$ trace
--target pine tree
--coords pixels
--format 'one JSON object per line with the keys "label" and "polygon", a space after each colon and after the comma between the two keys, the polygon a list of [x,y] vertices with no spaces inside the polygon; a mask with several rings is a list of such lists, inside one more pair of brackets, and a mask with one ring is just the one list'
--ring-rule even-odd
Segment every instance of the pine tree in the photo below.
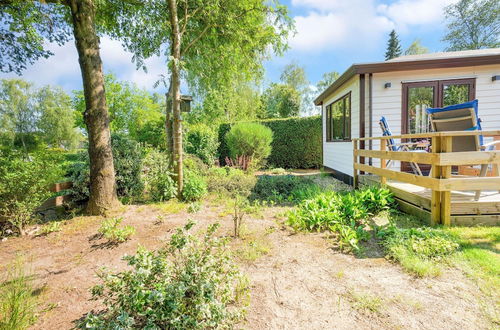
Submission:
{"label": "pine tree", "polygon": [[402,52],[400,42],[397,34],[395,30],[392,30],[389,35],[389,39],[387,49],[385,56],[386,61],[394,58],[400,56]]}

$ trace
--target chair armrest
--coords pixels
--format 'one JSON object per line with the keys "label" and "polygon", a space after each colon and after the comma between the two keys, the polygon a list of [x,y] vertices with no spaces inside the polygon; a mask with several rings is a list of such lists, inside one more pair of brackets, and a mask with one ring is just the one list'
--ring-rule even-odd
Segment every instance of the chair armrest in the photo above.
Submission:
{"label": "chair armrest", "polygon": [[493,141],[482,145],[481,148],[483,150],[487,149],[487,148],[495,146],[496,144],[500,144],[500,140],[495,140],[497,141]]}

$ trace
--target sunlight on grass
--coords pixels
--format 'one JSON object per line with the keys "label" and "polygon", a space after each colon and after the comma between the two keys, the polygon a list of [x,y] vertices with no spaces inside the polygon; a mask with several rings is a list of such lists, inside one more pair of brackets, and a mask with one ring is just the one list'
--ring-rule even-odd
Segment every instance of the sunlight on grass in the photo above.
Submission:
{"label": "sunlight on grass", "polygon": [[184,211],[187,207],[187,205],[174,199],[175,200],[170,200],[166,202],[157,203],[149,205],[165,213],[172,214],[178,213]]}
{"label": "sunlight on grass", "polygon": [[38,297],[41,291],[33,286],[31,275],[27,274],[24,268],[24,263],[19,259],[9,266],[9,270],[6,276],[0,285],[0,330],[9,330],[26,329],[35,321],[36,315],[36,309],[38,305]]}

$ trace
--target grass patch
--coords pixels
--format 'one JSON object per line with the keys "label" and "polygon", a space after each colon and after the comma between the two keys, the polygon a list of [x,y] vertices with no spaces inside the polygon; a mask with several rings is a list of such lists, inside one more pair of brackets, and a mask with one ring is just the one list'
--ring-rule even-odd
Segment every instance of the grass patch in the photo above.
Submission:
{"label": "grass patch", "polygon": [[9,266],[9,270],[6,277],[0,285],[0,330],[10,330],[25,329],[34,323],[36,316],[36,311],[38,307],[38,297],[41,291],[33,286],[31,275],[26,273],[23,262],[18,260]]}
{"label": "grass patch", "polygon": [[151,206],[165,213],[172,214],[178,213],[184,211],[186,208],[186,204],[181,202],[177,200],[168,200],[170,201],[159,203],[151,204]]}
{"label": "grass patch", "polygon": [[374,294],[367,292],[359,292],[352,290],[348,290],[346,294],[347,299],[351,302],[351,306],[355,309],[361,312],[380,313],[383,305],[382,299],[378,296]]}
{"label": "grass patch", "polygon": [[115,244],[122,243],[129,239],[135,232],[135,228],[129,225],[121,226],[119,225],[123,222],[123,218],[112,218],[110,219],[106,219],[102,222],[98,232],[111,243]]}

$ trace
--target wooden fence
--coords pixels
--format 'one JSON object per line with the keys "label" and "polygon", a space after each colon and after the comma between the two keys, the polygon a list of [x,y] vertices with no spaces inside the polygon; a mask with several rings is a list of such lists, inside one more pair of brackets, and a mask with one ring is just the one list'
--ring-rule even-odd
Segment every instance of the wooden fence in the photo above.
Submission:
{"label": "wooden fence", "polygon": [[[491,164],[500,164],[500,151],[452,152],[453,137],[481,135],[485,137],[500,136],[500,131],[461,131],[459,132],[449,132],[410,134],[395,136],[385,136],[353,139],[354,157],[354,186],[358,185],[360,171],[373,174],[379,176],[381,184],[386,184],[388,179],[431,189],[430,218],[432,224],[440,223],[446,225],[451,225],[451,191],[500,190],[500,178],[497,172],[495,177],[474,177],[452,176],[452,166]],[[417,152],[387,151],[387,139],[400,139],[404,141],[411,139],[429,139],[431,143],[431,152]],[[418,163],[431,165],[431,172],[428,177],[386,168],[387,160]],[[368,140],[378,140],[380,144],[380,150],[373,150],[359,149],[360,142]],[[380,167],[366,164],[365,158],[380,158]],[[500,198],[496,210],[500,209]]]}
{"label": "wooden fence", "polygon": [[[41,211],[49,209],[55,207],[63,205],[65,203],[69,202],[71,196],[67,195],[61,195],[49,199],[44,202],[38,209],[38,211]],[[53,184],[49,189],[51,192],[58,193],[65,190],[69,189],[73,186],[73,182],[69,181],[65,182],[62,182]]]}

